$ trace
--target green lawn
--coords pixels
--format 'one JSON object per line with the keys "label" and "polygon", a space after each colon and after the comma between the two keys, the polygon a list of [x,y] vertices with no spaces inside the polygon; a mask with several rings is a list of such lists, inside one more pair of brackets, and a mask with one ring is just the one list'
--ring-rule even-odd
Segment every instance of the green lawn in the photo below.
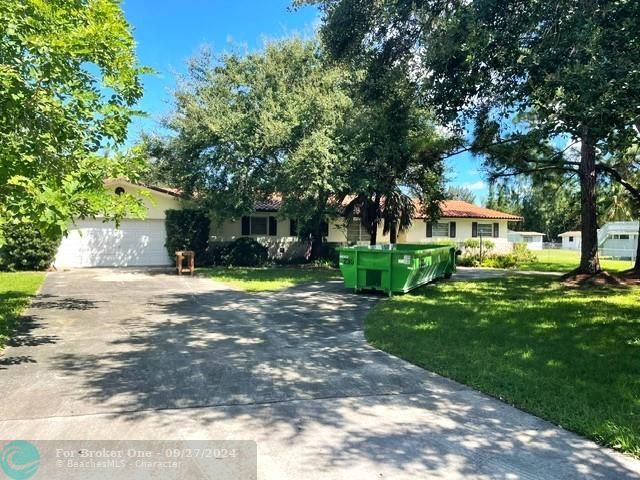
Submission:
{"label": "green lawn", "polygon": [[316,267],[274,267],[254,268],[232,267],[216,267],[214,268],[205,268],[197,270],[199,274],[210,277],[215,280],[249,292],[274,291],[285,289],[300,284],[315,282],[323,282],[329,280],[338,280],[342,278],[339,270],[335,269]]}
{"label": "green lawn", "polygon": [[[561,250],[551,249],[533,252],[538,260],[518,267],[519,270],[534,271],[567,272],[574,269],[579,265],[580,257],[580,252],[569,250]],[[633,263],[630,261],[614,260],[605,258],[601,258],[601,264],[602,268],[611,272],[619,272],[633,267]]]}
{"label": "green lawn", "polygon": [[464,383],[604,444],[640,457],[640,288],[628,289],[596,287],[581,289],[565,287],[555,279],[531,275],[465,282],[439,283],[407,295],[394,297],[377,305],[367,317],[365,325],[366,337],[373,345],[425,368]]}
{"label": "green lawn", "polygon": [[12,332],[18,324],[20,314],[28,304],[30,300],[39,289],[44,279],[44,274],[37,272],[21,272],[19,273],[0,273],[0,350],[5,346]]}

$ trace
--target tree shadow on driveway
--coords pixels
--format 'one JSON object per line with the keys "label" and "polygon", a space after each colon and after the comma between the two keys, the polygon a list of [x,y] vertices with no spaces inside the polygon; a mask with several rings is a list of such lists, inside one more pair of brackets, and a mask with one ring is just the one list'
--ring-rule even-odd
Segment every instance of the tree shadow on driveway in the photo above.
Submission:
{"label": "tree shadow on driveway", "polygon": [[103,351],[91,353],[60,353],[52,359],[53,368],[70,375],[81,384],[82,400],[89,413],[114,413],[120,421],[136,424],[152,421],[155,429],[179,432],[189,424],[206,431],[226,429],[267,444],[273,442],[293,448],[306,448],[313,461],[304,467],[315,473],[355,468],[365,459],[368,465],[379,465],[410,477],[446,471],[465,476],[550,478],[554,477],[635,478],[636,473],[613,454],[545,422],[370,347],[362,334],[362,318],[379,297],[351,294],[336,285],[316,284],[267,295],[252,295],[228,291],[182,292],[153,295],[143,313],[126,319],[126,334],[109,340]]}

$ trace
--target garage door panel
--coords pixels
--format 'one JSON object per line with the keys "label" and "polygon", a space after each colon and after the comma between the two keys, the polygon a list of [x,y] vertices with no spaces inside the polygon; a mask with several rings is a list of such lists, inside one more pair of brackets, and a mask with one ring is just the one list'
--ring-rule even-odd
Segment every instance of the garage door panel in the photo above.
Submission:
{"label": "garage door panel", "polygon": [[55,263],[56,267],[131,266],[169,265],[171,261],[167,254],[165,247],[166,234],[163,220],[126,220],[121,223],[120,228],[116,230],[115,225],[94,220],[78,221],[76,226],[71,229],[67,237],[63,239],[57,254]]}

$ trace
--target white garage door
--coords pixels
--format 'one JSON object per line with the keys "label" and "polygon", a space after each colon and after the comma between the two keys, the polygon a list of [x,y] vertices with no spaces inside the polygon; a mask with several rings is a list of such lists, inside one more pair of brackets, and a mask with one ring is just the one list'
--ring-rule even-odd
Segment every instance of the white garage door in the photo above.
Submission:
{"label": "white garage door", "polygon": [[72,227],[67,237],[63,239],[56,256],[55,264],[56,268],[69,267],[106,267],[170,265],[171,261],[164,246],[166,235],[164,220],[124,220],[118,230],[112,223],[103,223],[98,220],[79,220],[76,226]]}

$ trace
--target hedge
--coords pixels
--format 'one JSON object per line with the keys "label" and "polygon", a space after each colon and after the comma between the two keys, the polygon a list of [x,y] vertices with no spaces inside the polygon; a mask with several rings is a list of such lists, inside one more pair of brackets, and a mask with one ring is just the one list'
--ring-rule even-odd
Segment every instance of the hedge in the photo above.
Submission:
{"label": "hedge", "polygon": [[61,240],[60,235],[53,238],[42,235],[40,231],[28,224],[19,224],[17,225],[6,225],[3,232],[5,238],[5,242],[0,248],[0,270],[5,271],[30,270],[45,270],[50,267],[54,259],[56,252]]}
{"label": "hedge", "polygon": [[195,252],[195,257],[196,263],[202,264],[202,260],[206,259],[206,253],[210,232],[210,220],[208,215],[204,212],[200,210],[190,209],[182,209],[180,210],[167,210],[165,219],[166,233],[166,241],[165,245],[168,253],[171,258],[175,257],[175,252],[179,250],[191,250]]}
{"label": "hedge", "polygon": [[268,259],[268,249],[264,246],[252,238],[248,237],[242,237],[230,242],[212,242],[209,246],[206,257],[206,263],[218,266],[231,266],[254,267],[264,265]]}

